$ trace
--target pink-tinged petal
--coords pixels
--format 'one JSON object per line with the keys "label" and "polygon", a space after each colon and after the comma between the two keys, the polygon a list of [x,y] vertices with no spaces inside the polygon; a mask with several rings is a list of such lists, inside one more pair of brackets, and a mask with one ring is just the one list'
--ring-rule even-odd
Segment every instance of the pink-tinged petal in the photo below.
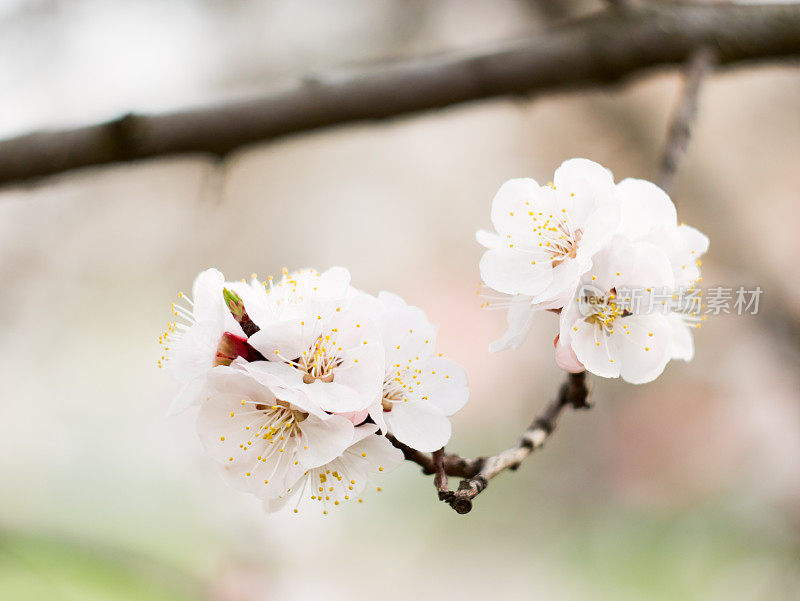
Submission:
{"label": "pink-tinged petal", "polygon": [[502,293],[534,296],[544,291],[552,281],[553,275],[550,262],[536,259],[533,253],[506,248],[495,248],[485,252],[480,262],[480,271],[482,279],[486,285]]}
{"label": "pink-tinged petal", "polygon": [[443,447],[449,440],[451,432],[451,424],[441,410],[432,403],[423,401],[404,403],[396,403],[390,412],[385,412],[385,418],[389,431],[393,433],[398,440],[420,451],[431,452]]}
{"label": "pink-tinged petal", "polygon": [[579,373],[585,370],[585,366],[579,361],[574,351],[570,345],[561,341],[560,335],[555,338],[555,357],[557,365],[566,372],[571,373]]}
{"label": "pink-tinged petal", "polygon": [[334,459],[353,443],[354,433],[353,424],[346,418],[336,415],[332,415],[322,419],[314,416],[310,416],[298,424],[301,432],[300,442],[303,448],[299,451],[300,461],[307,468],[318,467]]}
{"label": "pink-tinged petal", "polygon": [[632,239],[636,239],[644,237],[652,230],[658,227],[676,228],[677,222],[677,216],[674,204],[666,193],[653,183],[643,180],[628,178],[617,184],[617,194],[620,200],[622,212],[620,227],[620,233]]}
{"label": "pink-tinged petal", "polygon": [[355,426],[363,423],[370,415],[370,409],[364,409],[360,411],[341,413],[337,415],[343,417],[349,421]]}

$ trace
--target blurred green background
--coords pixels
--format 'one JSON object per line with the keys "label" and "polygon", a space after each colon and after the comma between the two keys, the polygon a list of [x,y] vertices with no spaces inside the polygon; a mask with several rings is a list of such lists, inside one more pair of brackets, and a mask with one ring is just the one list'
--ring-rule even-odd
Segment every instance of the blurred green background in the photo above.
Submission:
{"label": "blurred green background", "polygon": [[[760,315],[712,318],[696,336],[696,360],[672,363],[656,382],[639,387],[592,377],[594,409],[565,416],[554,438],[516,473],[502,475],[476,500],[474,512],[461,517],[436,500],[431,481],[410,464],[385,477],[363,502],[327,515],[264,515],[257,501],[228,487],[200,446],[190,416],[164,417],[176,385],[155,366],[171,300],[205,267],[216,266],[232,278],[302,267],[347,266],[365,291],[396,291],[440,325],[439,346],[470,375],[472,402],[454,418],[452,449],[471,456],[491,453],[510,445],[555,392],[562,377],[551,356],[557,318],[541,314],[522,349],[489,356],[485,348],[504,331],[505,315],[479,309],[476,229],[488,226],[491,196],[505,179],[527,175],[546,183],[562,160],[582,155],[610,167],[617,177],[653,178],[681,81],[676,73],[654,73],[621,88],[477,103],[389,122],[333,128],[245,149],[221,164],[197,155],[70,173],[37,186],[0,190],[0,598],[18,601],[401,599],[508,599],[606,601],[779,601],[800,599],[800,358],[797,351],[800,298],[800,204],[800,80],[796,67],[760,66],[715,74],[703,90],[699,120],[674,193],[680,218],[709,234],[712,246],[704,265],[704,284],[764,287]],[[541,31],[553,19],[596,9],[594,2],[444,1],[3,0],[0,4],[0,138],[44,128],[93,122],[132,110],[168,110],[262,93],[302,75],[443,51],[472,50]]]}

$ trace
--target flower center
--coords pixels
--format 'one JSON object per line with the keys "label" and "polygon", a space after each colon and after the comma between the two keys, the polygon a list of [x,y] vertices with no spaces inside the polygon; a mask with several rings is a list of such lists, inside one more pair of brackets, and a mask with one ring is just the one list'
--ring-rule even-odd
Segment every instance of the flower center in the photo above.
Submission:
{"label": "flower center", "polygon": [[589,293],[582,295],[581,298],[582,310],[586,316],[583,320],[592,325],[597,326],[609,333],[613,333],[613,325],[617,318],[625,317],[631,314],[629,310],[623,305],[617,303],[617,292],[613,289],[605,295],[599,296]]}
{"label": "flower center", "polygon": [[533,229],[540,239],[538,245],[549,255],[549,259],[554,267],[562,263],[568,258],[576,258],[578,247],[583,234],[582,230],[571,227],[566,209],[562,209],[562,213],[557,217],[553,214],[545,215],[531,211],[534,223]]}
{"label": "flower center", "polygon": [[308,417],[307,413],[292,408],[284,401],[276,400],[275,405],[268,405],[261,403],[256,403],[254,409],[261,414],[261,418],[257,421],[256,436],[273,444],[275,440],[282,441],[288,438],[298,436],[300,432],[298,425]]}
{"label": "flower center", "polygon": [[334,381],[334,369],[343,363],[337,353],[343,349],[336,345],[336,341],[328,334],[318,336],[312,347],[307,351],[303,351],[302,356],[293,362],[297,368],[304,372],[302,379],[305,383],[310,384],[317,380],[328,383]]}
{"label": "flower center", "polygon": [[414,391],[414,387],[417,383],[417,379],[421,370],[415,369],[410,374],[410,381],[408,377],[410,369],[405,372],[399,371],[387,375],[384,381],[383,390],[383,395],[381,403],[384,411],[391,411],[395,403],[408,403],[409,395],[413,395]]}

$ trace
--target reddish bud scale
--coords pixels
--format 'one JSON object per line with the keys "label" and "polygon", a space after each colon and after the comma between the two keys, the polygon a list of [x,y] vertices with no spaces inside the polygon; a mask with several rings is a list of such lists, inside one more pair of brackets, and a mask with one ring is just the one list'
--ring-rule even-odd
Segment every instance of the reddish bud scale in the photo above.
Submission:
{"label": "reddish bud scale", "polygon": [[217,350],[215,365],[228,365],[239,356],[248,361],[253,361],[264,360],[263,355],[249,344],[245,338],[236,335],[229,332],[225,332],[220,340]]}

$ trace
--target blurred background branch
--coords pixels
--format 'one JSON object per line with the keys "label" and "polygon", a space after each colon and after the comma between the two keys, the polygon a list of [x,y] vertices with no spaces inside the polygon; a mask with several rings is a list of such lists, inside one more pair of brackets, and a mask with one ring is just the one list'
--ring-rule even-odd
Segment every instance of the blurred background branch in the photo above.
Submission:
{"label": "blurred background branch", "polygon": [[716,53],[712,48],[705,46],[696,50],[691,57],[686,68],[684,86],[681,97],[675,111],[668,133],[668,137],[662,158],[658,183],[667,193],[671,193],[679,162],[686,152],[693,124],[697,116],[700,91],[703,80],[713,68],[716,61]]}
{"label": "blurred background branch", "polygon": [[202,153],[221,157],[243,146],[307,130],[361,120],[382,119],[489,97],[530,94],[561,89],[616,83],[645,69],[685,62],[700,48],[713,48],[721,65],[757,60],[793,58],[800,56],[800,7],[795,5],[691,5],[675,4],[609,10],[568,23],[514,45],[471,56],[446,56],[387,66],[357,75],[310,77],[289,89],[254,100],[160,115],[128,115],[105,123],[67,130],[35,133],[0,142],[0,184],[9,184],[89,166],[182,153]]}

